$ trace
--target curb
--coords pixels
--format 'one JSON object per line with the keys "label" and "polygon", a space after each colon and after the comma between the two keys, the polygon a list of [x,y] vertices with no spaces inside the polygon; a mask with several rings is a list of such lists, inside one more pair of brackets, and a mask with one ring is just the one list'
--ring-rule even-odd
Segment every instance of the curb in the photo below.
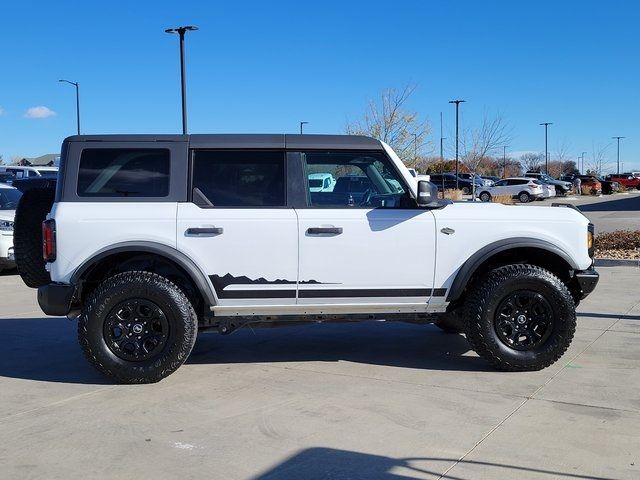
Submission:
{"label": "curb", "polygon": [[613,266],[635,266],[640,267],[640,260],[622,259],[611,259],[601,258],[599,259],[595,259],[595,266],[602,266],[606,267]]}

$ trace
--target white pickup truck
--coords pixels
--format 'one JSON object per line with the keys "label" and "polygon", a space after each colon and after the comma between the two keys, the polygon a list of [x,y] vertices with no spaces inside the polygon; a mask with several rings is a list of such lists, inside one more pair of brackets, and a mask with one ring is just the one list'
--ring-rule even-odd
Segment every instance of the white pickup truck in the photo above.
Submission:
{"label": "white pickup truck", "polygon": [[[226,335],[243,326],[286,325],[303,321],[380,320],[434,323],[444,329],[464,332],[474,350],[500,370],[538,370],[555,362],[570,345],[576,325],[575,304],[594,289],[599,276],[593,268],[593,226],[576,208],[540,208],[439,200],[435,184],[415,180],[389,146],[369,137],[328,135],[103,135],[70,137],[64,141],[55,195],[47,188],[26,188],[18,208],[15,229],[16,257],[19,270],[28,286],[38,287],[38,301],[45,314],[77,318],[80,343],[90,363],[118,383],[156,382],[175,371],[191,353],[198,330],[215,329]],[[309,187],[309,173],[330,175],[337,181],[333,189],[317,191]],[[44,259],[32,252],[43,248]]]}

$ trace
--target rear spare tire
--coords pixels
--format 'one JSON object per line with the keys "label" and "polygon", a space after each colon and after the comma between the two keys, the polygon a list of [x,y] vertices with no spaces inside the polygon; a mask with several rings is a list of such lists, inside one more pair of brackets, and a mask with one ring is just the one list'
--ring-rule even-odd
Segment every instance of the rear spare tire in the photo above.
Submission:
{"label": "rear spare tire", "polygon": [[45,263],[42,252],[42,225],[54,202],[54,190],[49,188],[35,188],[26,191],[21,198],[16,211],[14,230],[14,250],[18,271],[25,284],[33,289],[47,284],[51,281],[49,273],[45,268]]}

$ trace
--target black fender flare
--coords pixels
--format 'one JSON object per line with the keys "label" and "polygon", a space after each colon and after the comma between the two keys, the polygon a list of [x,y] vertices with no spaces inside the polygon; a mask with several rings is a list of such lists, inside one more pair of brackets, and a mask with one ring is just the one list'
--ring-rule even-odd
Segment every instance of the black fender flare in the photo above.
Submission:
{"label": "black fender flare", "polygon": [[75,270],[70,280],[71,284],[77,285],[91,268],[103,259],[114,254],[129,252],[133,251],[151,253],[164,257],[174,262],[184,269],[194,282],[203,297],[208,304],[212,306],[217,304],[217,298],[209,281],[207,276],[202,272],[195,262],[183,253],[168,245],[152,242],[142,241],[144,242],[123,242],[111,245],[98,251]]}
{"label": "black fender flare", "polygon": [[558,256],[564,260],[573,269],[578,269],[577,264],[569,254],[559,247],[547,241],[533,238],[517,237],[502,240],[486,245],[471,256],[459,269],[452,284],[447,297],[447,301],[451,302],[459,299],[471,278],[478,268],[486,261],[495,255],[502,252],[513,249],[526,248],[535,248],[545,250]]}

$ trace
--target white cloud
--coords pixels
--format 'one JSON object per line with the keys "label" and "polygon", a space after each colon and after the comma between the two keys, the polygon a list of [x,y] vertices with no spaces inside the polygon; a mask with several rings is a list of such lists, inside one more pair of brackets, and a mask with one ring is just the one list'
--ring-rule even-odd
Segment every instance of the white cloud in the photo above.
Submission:
{"label": "white cloud", "polygon": [[37,106],[29,108],[25,113],[24,117],[32,119],[39,119],[51,117],[56,115],[56,112],[52,110],[45,106]]}

